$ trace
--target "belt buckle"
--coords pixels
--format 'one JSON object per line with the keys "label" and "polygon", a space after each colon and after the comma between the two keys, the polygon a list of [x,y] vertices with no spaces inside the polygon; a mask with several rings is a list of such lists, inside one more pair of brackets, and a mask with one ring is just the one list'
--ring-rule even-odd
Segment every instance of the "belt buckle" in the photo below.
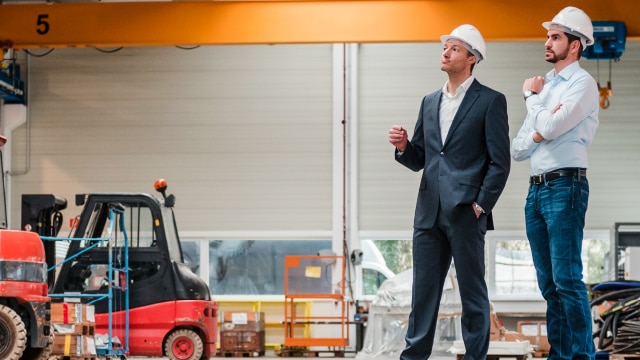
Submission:
{"label": "belt buckle", "polygon": [[544,179],[544,174],[537,174],[539,175],[535,175],[531,176],[531,183],[537,185],[542,184]]}

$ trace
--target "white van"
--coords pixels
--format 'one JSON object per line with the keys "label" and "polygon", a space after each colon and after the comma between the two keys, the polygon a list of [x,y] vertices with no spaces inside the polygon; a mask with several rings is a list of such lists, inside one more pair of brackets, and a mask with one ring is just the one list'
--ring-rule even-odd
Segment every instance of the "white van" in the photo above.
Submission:
{"label": "white van", "polygon": [[372,240],[361,240],[362,254],[362,261],[361,265],[362,273],[362,281],[363,285],[362,294],[365,299],[373,299],[375,296],[380,285],[387,279],[396,275],[391,269],[389,269],[383,256],[378,248]]}

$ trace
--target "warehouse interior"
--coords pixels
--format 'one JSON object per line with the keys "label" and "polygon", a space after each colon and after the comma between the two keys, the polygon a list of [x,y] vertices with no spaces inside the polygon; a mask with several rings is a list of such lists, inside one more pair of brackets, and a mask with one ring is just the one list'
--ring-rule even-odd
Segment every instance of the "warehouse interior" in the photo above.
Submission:
{"label": "warehouse interior", "polygon": [[[411,173],[396,163],[386,133],[393,123],[413,130],[422,96],[442,87],[447,77],[438,67],[442,47],[438,38],[463,22],[477,25],[487,41],[487,57],[473,72],[481,83],[506,94],[511,139],[526,116],[521,90],[524,78],[544,74],[552,68],[544,60],[545,29],[540,25],[565,6],[578,5],[594,20],[626,25],[614,55],[579,60],[601,86],[600,123],[589,153],[590,196],[584,238],[585,283],[594,284],[615,280],[640,280],[640,239],[640,193],[637,189],[640,114],[640,9],[627,0],[520,3],[505,1],[435,0],[165,1],[41,1],[13,0],[0,3],[0,40],[4,52],[0,131],[8,140],[2,150],[9,229],[20,229],[23,194],[51,194],[69,201],[59,235],[71,234],[80,209],[72,204],[76,194],[96,192],[140,192],[158,195],[153,188],[154,179],[167,179],[168,191],[175,196],[175,216],[185,260],[211,290],[211,298],[217,302],[219,327],[224,330],[224,315],[244,312],[263,317],[264,346],[269,352],[281,350],[285,342],[288,286],[309,286],[287,283],[286,256],[326,256],[322,269],[331,269],[329,282],[316,288],[324,296],[296,298],[293,308],[309,317],[336,315],[348,332],[346,344],[336,346],[310,341],[331,334],[344,339],[340,326],[318,326],[313,320],[295,327],[295,340],[334,355],[367,358],[396,358],[407,313],[405,278],[411,266],[412,219],[420,173]],[[487,282],[492,305],[507,337],[526,324],[544,321],[545,304],[538,290],[524,227],[524,205],[529,175],[527,163],[513,162],[507,185],[493,213],[496,229],[486,235]],[[454,358],[453,343],[458,339],[454,268],[446,302],[452,323],[443,323],[441,356]],[[379,343],[390,340],[390,348],[373,354],[371,341]],[[22,83],[23,94],[10,91],[17,77]],[[366,318],[382,310],[375,322]],[[314,271],[306,280],[320,278]]]}

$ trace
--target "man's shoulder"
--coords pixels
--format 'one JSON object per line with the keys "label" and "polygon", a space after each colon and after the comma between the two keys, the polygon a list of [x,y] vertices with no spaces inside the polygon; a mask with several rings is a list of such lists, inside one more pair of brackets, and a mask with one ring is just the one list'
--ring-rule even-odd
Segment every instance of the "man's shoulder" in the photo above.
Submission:
{"label": "man's shoulder", "polygon": [[442,88],[440,88],[424,96],[424,98],[435,97],[439,96],[443,93]]}
{"label": "man's shoulder", "polygon": [[503,96],[505,95],[501,92],[496,90],[481,83],[476,79],[472,84],[469,89],[481,92],[491,96]]}
{"label": "man's shoulder", "polygon": [[439,99],[443,92],[442,93],[442,89],[438,89],[424,96],[422,100],[424,102],[429,102],[439,100]]}

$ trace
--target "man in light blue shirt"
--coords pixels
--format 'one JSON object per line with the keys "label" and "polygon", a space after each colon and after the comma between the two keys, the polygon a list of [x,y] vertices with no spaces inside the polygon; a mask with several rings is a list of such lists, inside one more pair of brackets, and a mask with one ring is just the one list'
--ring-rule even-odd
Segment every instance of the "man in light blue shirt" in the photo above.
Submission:
{"label": "man in light blue shirt", "polygon": [[590,18],[580,9],[573,7],[565,7],[550,21],[542,24],[548,31],[545,46],[545,60],[553,64],[554,68],[543,77],[535,77],[524,80],[523,90],[527,111],[527,115],[521,128],[511,144],[511,155],[515,161],[530,160],[530,183],[525,208],[526,231],[530,244],[540,290],[547,303],[547,332],[550,348],[548,359],[595,359],[595,348],[592,336],[592,322],[588,297],[582,277],[583,269],[581,257],[584,225],[589,193],[589,186],[586,175],[588,165],[587,150],[593,139],[598,125],[598,87],[592,76],[578,65],[583,48],[593,44],[593,27]]}

